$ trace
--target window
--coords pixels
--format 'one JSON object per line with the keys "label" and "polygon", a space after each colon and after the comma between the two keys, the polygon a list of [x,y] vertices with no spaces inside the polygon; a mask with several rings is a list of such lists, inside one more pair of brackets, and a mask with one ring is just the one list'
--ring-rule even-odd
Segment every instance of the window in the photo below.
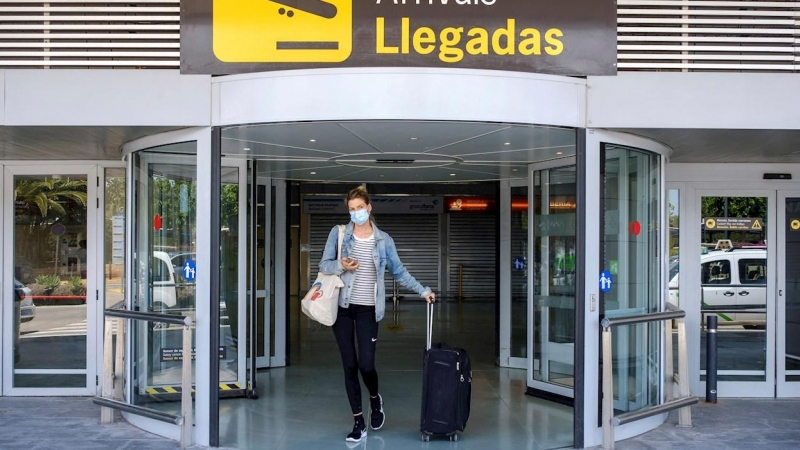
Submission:
{"label": "window", "polygon": [[165,282],[169,281],[169,270],[167,266],[166,262],[159,258],[153,258],[152,266],[153,270],[152,279],[153,282]]}
{"label": "window", "polygon": [[740,284],[753,285],[766,285],[766,259],[742,259],[738,261]]}
{"label": "window", "polygon": [[730,262],[727,260],[722,260],[718,261],[714,261],[702,264],[702,284],[726,285],[731,284],[731,275]]}

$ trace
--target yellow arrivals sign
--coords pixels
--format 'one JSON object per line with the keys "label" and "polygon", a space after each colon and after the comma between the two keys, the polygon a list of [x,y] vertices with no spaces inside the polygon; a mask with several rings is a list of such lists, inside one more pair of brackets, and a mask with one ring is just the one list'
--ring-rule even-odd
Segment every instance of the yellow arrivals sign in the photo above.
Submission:
{"label": "yellow arrivals sign", "polygon": [[319,62],[343,62],[350,56],[352,49],[352,0],[294,0],[278,1],[256,0],[213,0],[213,51],[219,60],[225,62]]}
{"label": "yellow arrivals sign", "polygon": [[321,67],[457,67],[546,73],[562,75],[612,75],[616,73],[616,3],[591,0],[223,0],[190,0],[181,4],[181,72],[186,73],[222,74]]}

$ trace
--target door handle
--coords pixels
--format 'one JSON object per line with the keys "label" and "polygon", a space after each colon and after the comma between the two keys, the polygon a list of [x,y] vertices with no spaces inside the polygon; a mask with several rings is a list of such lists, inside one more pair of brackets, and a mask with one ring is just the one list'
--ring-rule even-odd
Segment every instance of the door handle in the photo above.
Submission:
{"label": "door handle", "polygon": [[779,290],[779,296],[783,297],[781,296],[783,296],[783,291],[781,290]]}
{"label": "door handle", "polygon": [[749,295],[749,292],[747,291],[740,291],[739,295],[741,296],[745,296]]}
{"label": "door handle", "polygon": [[727,297],[734,296],[735,294],[735,293],[731,291],[727,291],[722,294]]}

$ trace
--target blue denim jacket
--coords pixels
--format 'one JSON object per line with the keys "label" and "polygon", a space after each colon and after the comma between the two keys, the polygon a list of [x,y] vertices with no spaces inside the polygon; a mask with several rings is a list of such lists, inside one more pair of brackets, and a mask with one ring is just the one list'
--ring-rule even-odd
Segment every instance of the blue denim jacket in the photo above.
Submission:
{"label": "blue denim jacket", "polygon": [[[423,298],[433,291],[428,287],[423,287],[408,271],[399,259],[393,239],[387,234],[381,231],[373,224],[375,247],[373,251],[373,258],[377,272],[377,280],[375,304],[376,308],[376,321],[382,320],[385,310],[385,294],[384,273],[387,268],[398,283],[408,289],[416,292]],[[319,271],[326,274],[340,275],[344,285],[339,294],[339,306],[345,308],[349,306],[350,296],[355,276],[355,271],[345,271],[337,257],[338,226],[334,226],[330,233],[319,265]],[[353,231],[354,225],[351,221],[345,228],[343,240],[341,257],[345,259],[350,253],[354,242]]]}

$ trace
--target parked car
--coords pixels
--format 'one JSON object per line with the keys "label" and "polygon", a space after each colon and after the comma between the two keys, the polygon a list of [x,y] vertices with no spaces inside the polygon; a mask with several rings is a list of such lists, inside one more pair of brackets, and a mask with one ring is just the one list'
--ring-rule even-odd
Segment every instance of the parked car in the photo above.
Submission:
{"label": "parked car", "polygon": [[20,322],[23,323],[29,322],[35,318],[36,310],[31,293],[31,289],[15,279],[14,281],[15,293],[15,301],[19,302],[20,310]]}
{"label": "parked car", "polygon": [[[767,271],[766,248],[732,248],[727,250],[712,251],[700,256],[701,266],[701,290],[702,312],[710,312],[717,310],[727,311],[718,313],[719,325],[742,325],[746,328],[755,328],[764,327],[766,320],[766,281]],[[669,301],[680,306],[679,291],[679,259],[670,262]]]}
{"label": "parked car", "polygon": [[35,305],[30,294],[32,290],[14,278],[14,313],[15,317],[14,326],[14,361],[19,362],[21,358],[20,345],[20,324],[31,321],[35,318]]}

